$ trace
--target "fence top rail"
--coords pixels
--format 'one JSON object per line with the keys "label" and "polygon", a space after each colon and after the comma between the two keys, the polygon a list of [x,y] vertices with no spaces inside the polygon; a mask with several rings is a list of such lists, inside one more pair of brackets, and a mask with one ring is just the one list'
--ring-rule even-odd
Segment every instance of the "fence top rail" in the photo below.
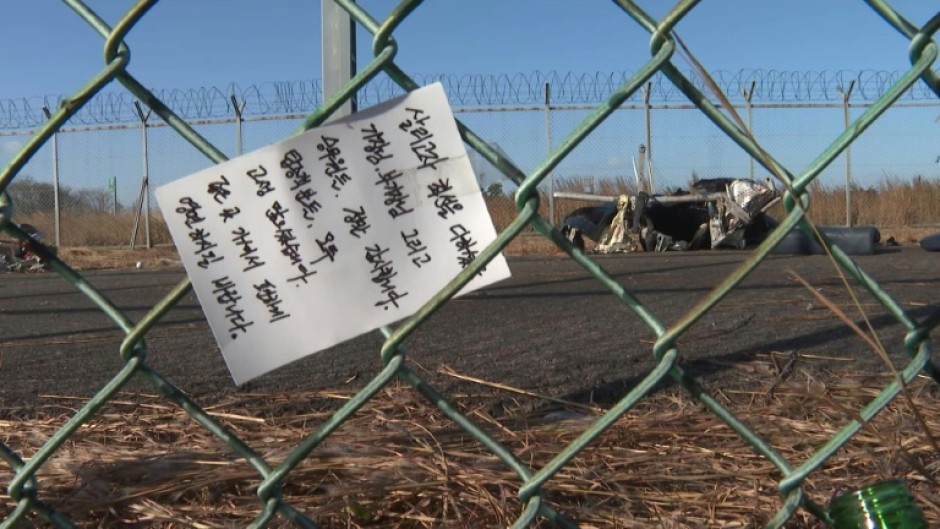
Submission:
{"label": "fence top rail", "polygon": [[[654,195],[649,197],[649,201],[665,204],[691,203],[715,201],[726,195],[723,193],[713,193],[704,195],[696,194],[670,196],[666,195]],[[592,202],[612,202],[618,200],[617,196],[570,192],[553,192],[554,198],[562,199],[577,200]]]}
{"label": "fence top rail", "polygon": [[[562,112],[569,111],[591,111],[596,109],[598,105],[570,105],[561,104],[545,106],[488,107],[470,107],[453,109],[455,114],[522,112],[542,112],[546,110]],[[195,126],[231,124],[240,121],[244,123],[253,122],[302,120],[308,116],[303,113],[261,115],[241,117],[234,115],[225,117],[192,119],[186,121],[190,125]],[[866,109],[872,105],[867,102],[856,103],[826,102],[808,103],[790,102],[778,103],[754,103],[749,106],[754,110],[816,109],[841,109],[845,108]],[[98,131],[140,129],[141,123],[139,119],[135,122],[88,124],[81,124],[60,128],[56,133],[69,133]],[[940,99],[920,101],[904,101],[893,104],[893,108],[923,108],[940,107]],[[15,128],[5,129],[0,126],[0,137],[28,136],[34,134],[39,127],[35,126],[31,128]],[[648,108],[655,111],[672,110],[698,110],[694,104],[650,104]],[[159,128],[170,126],[154,115],[145,125],[149,128]],[[648,107],[643,104],[625,104],[617,107],[622,110],[643,110]],[[745,103],[741,103],[737,108],[745,107]],[[719,103],[716,108],[723,108]]]}
{"label": "fence top rail", "polygon": [[[592,72],[537,72],[502,74],[442,74],[415,76],[419,85],[441,82],[453,107],[478,107],[544,105],[547,85],[554,105],[588,105],[603,102],[634,74],[629,71]],[[731,102],[780,103],[843,102],[845,88],[852,83],[851,99],[856,102],[874,101],[881,96],[902,76],[904,72],[839,70],[833,71],[794,71],[744,69],[736,71],[714,71],[712,77]],[[187,120],[309,113],[322,105],[322,82],[318,79],[293,81],[275,81],[244,85],[233,83],[226,86],[212,87],[155,89],[154,93],[181,117]],[[70,122],[79,125],[100,125],[137,122],[139,117],[135,108],[136,97],[128,91],[101,92],[83,106]],[[57,109],[65,98],[61,94],[0,99],[0,130],[37,128],[47,120],[44,109]],[[686,102],[685,96],[663,74],[656,74],[644,88],[628,100],[642,104],[648,92],[650,103]],[[368,106],[402,95],[404,90],[388,78],[381,77],[369,82],[357,94],[358,106]],[[935,101],[935,95],[925,83],[919,82],[910,87],[902,97],[902,101]],[[695,72],[687,72],[687,77],[702,90],[705,86]]]}

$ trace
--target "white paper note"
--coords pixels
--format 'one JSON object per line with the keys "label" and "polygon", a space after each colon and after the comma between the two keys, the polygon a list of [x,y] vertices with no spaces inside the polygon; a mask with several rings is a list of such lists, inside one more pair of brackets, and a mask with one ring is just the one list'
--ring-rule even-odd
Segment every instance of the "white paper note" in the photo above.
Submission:
{"label": "white paper note", "polygon": [[[465,267],[496,235],[442,86],[438,83],[162,186],[155,192],[170,232],[234,380],[239,384],[303,357],[413,314]],[[462,290],[462,294],[506,278],[511,274],[501,254]]]}

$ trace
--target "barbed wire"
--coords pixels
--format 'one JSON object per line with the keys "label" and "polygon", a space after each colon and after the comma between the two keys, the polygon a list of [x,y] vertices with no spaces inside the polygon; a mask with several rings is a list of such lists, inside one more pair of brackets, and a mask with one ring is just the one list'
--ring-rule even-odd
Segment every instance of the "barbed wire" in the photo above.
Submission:
{"label": "barbed wire", "polygon": [[[546,85],[549,85],[551,105],[590,105],[604,101],[633,75],[629,71],[584,73],[535,71],[530,73],[500,74],[442,74],[413,76],[419,84],[424,85],[440,81],[444,86],[454,108],[521,106],[544,106]],[[732,102],[743,102],[748,90],[753,103],[821,102],[842,101],[844,93],[852,86],[851,101],[873,101],[885,93],[904,73],[899,71],[786,71],[755,69],[743,69],[735,72],[717,71],[711,73],[718,86]],[[308,80],[267,82],[242,86],[235,83],[222,87],[207,87],[183,89],[153,89],[156,95],[185,120],[235,117],[236,111],[233,100],[244,107],[242,116],[271,116],[311,112],[322,103],[322,86],[320,80]],[[136,100],[131,93],[114,91],[98,94],[71,119],[71,125],[96,125],[138,122],[139,118],[134,105]],[[34,128],[46,121],[44,108],[57,109],[63,99],[61,94],[31,97],[0,99],[0,129],[12,130]],[[382,102],[402,94],[403,90],[384,75],[372,81],[359,91],[357,98],[360,107]],[[648,85],[650,103],[655,104],[685,101],[684,95],[662,74],[656,74]],[[936,97],[925,83],[919,81],[903,95],[904,100],[932,100]],[[707,95],[701,79],[691,71],[685,75]],[[641,103],[646,93],[637,92],[631,99]]]}

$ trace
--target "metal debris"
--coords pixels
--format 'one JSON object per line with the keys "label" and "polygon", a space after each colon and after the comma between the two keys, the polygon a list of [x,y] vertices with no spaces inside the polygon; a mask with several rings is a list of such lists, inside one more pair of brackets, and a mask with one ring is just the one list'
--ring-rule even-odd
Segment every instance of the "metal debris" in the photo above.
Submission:
{"label": "metal debris", "polygon": [[695,183],[689,193],[683,191],[667,195],[651,195],[641,192],[631,196],[608,197],[573,193],[556,193],[555,197],[599,201],[604,201],[603,205],[583,207],[572,212],[562,221],[561,232],[573,243],[584,250],[584,236],[596,242],[594,251],[600,253],[613,253],[643,251],[664,251],[729,248],[740,248],[760,243],[778,223],[765,212],[781,199],[770,179],[763,183],[748,179],[721,178],[701,180]]}

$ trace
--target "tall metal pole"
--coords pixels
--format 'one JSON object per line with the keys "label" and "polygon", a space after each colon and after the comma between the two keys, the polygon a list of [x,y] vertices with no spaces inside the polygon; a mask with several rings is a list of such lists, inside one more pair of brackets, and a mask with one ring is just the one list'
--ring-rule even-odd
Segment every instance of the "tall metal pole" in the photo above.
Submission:
{"label": "tall metal pole", "polygon": [[[58,141],[57,143],[58,131],[52,133],[52,162],[53,184],[54,212],[54,229],[55,243],[57,247],[61,247],[61,225],[60,190],[58,160]],[[43,110],[48,120],[51,119],[51,112],[49,108],[44,106]]]}
{"label": "tall metal pole", "polygon": [[239,106],[235,95],[231,95],[231,101],[236,118],[236,155],[239,156],[243,154],[243,138],[242,133],[243,115],[243,111],[246,105],[247,101],[243,101]]}
{"label": "tall metal pole", "polygon": [[142,175],[144,191],[144,197],[143,201],[144,207],[144,220],[145,244],[148,249],[152,248],[151,240],[150,219],[149,182],[149,167],[148,136],[148,129],[146,121],[150,114],[150,109],[145,116],[142,117]]}
{"label": "tall metal pole", "polygon": [[140,215],[143,213],[145,234],[145,244],[148,249],[152,247],[150,235],[150,220],[149,216],[150,212],[149,197],[149,164],[147,122],[152,111],[149,109],[145,114],[139,103],[135,101],[134,105],[141,123],[142,167],[142,176],[140,194],[138,200],[134,224],[132,228],[133,232],[131,236],[131,249],[135,249],[136,239]]}
{"label": "tall metal pole", "polygon": [[[550,83],[546,83],[544,88],[545,102],[545,115],[546,137],[546,142],[547,156],[550,156],[552,151],[552,137],[551,130]],[[554,225],[556,221],[555,210],[555,203],[554,198],[555,186],[554,173],[549,175],[549,214],[550,222]]]}
{"label": "tall metal pole", "polygon": [[[845,177],[846,181],[845,186],[846,218],[846,227],[852,227],[851,210],[851,184],[852,180],[851,173],[851,143],[845,148]],[[844,124],[846,131],[849,127],[850,120],[849,111],[849,100],[854,88],[855,80],[851,80],[848,88],[843,94],[843,104]]]}
{"label": "tall metal pole", "polygon": [[645,119],[646,131],[646,153],[645,166],[648,172],[649,193],[655,193],[655,189],[652,165],[652,153],[651,130],[651,109],[650,100],[652,84],[650,81],[646,86],[644,92]]}
{"label": "tall metal pole", "polygon": [[[742,85],[742,94],[745,100],[747,113],[747,119],[748,133],[753,135],[753,130],[752,115],[753,113],[752,98],[756,84],[753,80],[748,90],[745,90]],[[749,168],[749,177],[752,181],[754,178],[754,158],[750,155],[748,156]]]}
{"label": "tall metal pole", "polygon": [[[321,0],[321,29],[322,39],[321,52],[323,92],[323,100],[325,101],[341,89],[355,74],[356,68],[355,23],[346,11],[333,0]],[[340,118],[356,111],[356,97],[345,102],[331,117],[333,119]]]}

